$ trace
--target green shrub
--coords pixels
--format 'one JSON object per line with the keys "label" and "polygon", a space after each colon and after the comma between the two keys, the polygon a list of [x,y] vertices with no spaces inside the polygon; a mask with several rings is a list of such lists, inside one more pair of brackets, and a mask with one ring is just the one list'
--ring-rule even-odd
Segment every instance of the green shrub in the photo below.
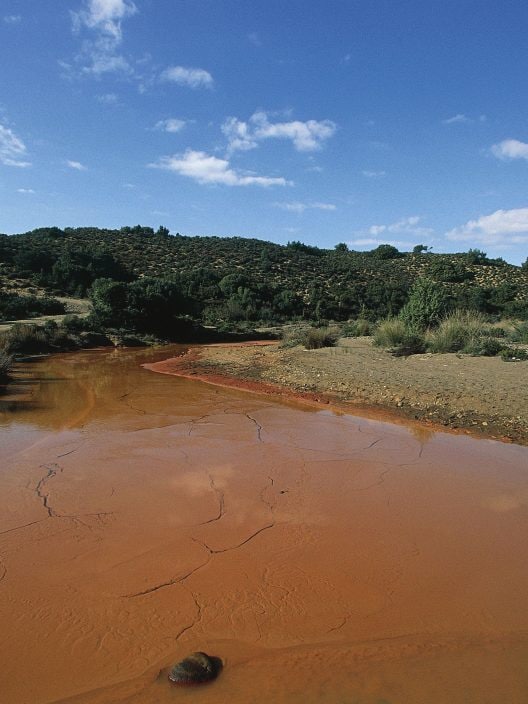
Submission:
{"label": "green shrub", "polygon": [[0,318],[6,320],[15,320],[27,318],[31,318],[44,315],[51,315],[64,313],[64,304],[56,299],[46,296],[42,297],[38,297],[34,295],[21,295],[14,293],[8,293],[4,292],[0,294]]}
{"label": "green shrub", "polygon": [[508,336],[508,331],[504,327],[496,326],[498,327],[490,326],[486,328],[486,333],[489,337],[493,337],[503,339]]}
{"label": "green shrub", "polygon": [[308,329],[303,336],[302,342],[306,349],[319,349],[325,347],[330,347],[335,345],[338,338],[338,331],[334,328],[325,327],[317,328],[313,327]]}
{"label": "green shrub", "polygon": [[3,336],[0,345],[4,352],[8,354],[14,353],[35,354],[46,352],[50,349],[44,330],[36,325],[14,324]]}
{"label": "green shrub", "polygon": [[357,320],[352,322],[346,323],[342,326],[341,333],[342,337],[356,337],[367,336],[371,335],[373,326],[371,322],[367,320],[362,318],[358,318]]}
{"label": "green shrub", "polygon": [[307,326],[290,326],[283,328],[279,347],[284,348],[291,348],[303,344],[307,334]]}
{"label": "green shrub", "polygon": [[437,281],[453,283],[459,283],[467,280],[471,280],[475,278],[475,274],[464,266],[463,262],[457,261],[452,261],[441,259],[431,259],[429,267],[429,275]]}
{"label": "green shrub", "polygon": [[381,347],[390,348],[402,343],[408,333],[408,332],[404,323],[400,318],[387,318],[379,323],[374,332],[374,343]]}
{"label": "green shrub", "polygon": [[456,311],[441,321],[438,327],[428,333],[427,340],[428,349],[432,352],[438,353],[457,352],[470,345],[473,341],[477,340],[483,336],[486,330],[484,316],[479,313],[467,311]]}
{"label": "green shrub", "polygon": [[511,340],[515,342],[528,343],[528,322],[524,322],[520,323],[514,324],[513,329],[509,336]]}
{"label": "green shrub", "polygon": [[479,338],[471,338],[469,342],[463,347],[462,352],[475,356],[496,356],[504,347],[502,343],[497,338],[486,336]]}
{"label": "green shrub", "polygon": [[399,317],[404,322],[406,329],[415,333],[422,333],[429,327],[435,326],[439,322],[447,307],[447,296],[442,286],[428,278],[424,277],[418,279],[412,288],[407,302],[400,312]]}
{"label": "green shrub", "polygon": [[419,354],[426,351],[426,346],[425,337],[420,334],[407,331],[404,337],[400,343],[389,350],[394,356],[408,356],[414,354]]}
{"label": "green shrub", "polygon": [[73,332],[80,332],[87,329],[88,322],[88,318],[82,318],[77,315],[73,314],[69,314],[64,317],[61,324],[66,330]]}
{"label": "green shrub", "polygon": [[524,350],[520,349],[515,349],[508,347],[501,350],[500,353],[501,358],[505,361],[511,362],[518,361],[523,361],[528,360],[528,352]]}

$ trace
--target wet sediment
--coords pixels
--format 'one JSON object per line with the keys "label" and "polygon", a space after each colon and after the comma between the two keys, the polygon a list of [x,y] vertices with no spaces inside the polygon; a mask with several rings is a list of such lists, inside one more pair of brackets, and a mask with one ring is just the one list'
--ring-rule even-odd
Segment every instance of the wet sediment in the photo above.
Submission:
{"label": "wet sediment", "polygon": [[[67,702],[81,704],[166,702],[191,699],[202,704],[217,701],[292,704],[344,702],[422,704],[524,702],[528,694],[528,620],[523,600],[528,588],[526,447],[439,433],[418,425],[403,427],[326,409],[152,373],[139,365],[160,362],[168,351],[122,351],[63,354],[40,363],[33,397],[1,415],[0,612],[3,634],[0,646],[0,690],[9,704]],[[172,690],[168,677],[172,665],[196,650],[215,654],[225,664],[220,678],[202,688]]]}

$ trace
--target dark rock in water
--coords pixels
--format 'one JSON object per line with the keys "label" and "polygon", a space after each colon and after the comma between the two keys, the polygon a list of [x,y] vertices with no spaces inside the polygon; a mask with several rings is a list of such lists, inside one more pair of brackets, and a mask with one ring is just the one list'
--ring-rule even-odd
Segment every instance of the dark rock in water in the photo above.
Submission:
{"label": "dark rock in water", "polygon": [[195,652],[173,666],[168,675],[169,680],[174,683],[180,685],[192,685],[203,684],[211,681],[217,677],[222,667],[222,661],[218,658],[209,656],[202,652]]}

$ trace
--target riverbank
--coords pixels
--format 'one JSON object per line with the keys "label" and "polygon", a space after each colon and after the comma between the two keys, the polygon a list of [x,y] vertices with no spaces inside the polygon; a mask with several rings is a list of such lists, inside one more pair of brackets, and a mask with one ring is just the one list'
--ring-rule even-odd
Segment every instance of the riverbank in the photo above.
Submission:
{"label": "riverbank", "polygon": [[282,349],[275,343],[224,344],[195,347],[185,355],[148,366],[155,371],[204,380],[212,383],[288,397],[299,398],[311,403],[335,404],[393,418],[403,418],[521,444],[528,444],[528,363],[507,363],[496,357],[475,357],[457,354],[422,354],[405,357],[395,357],[373,345],[370,338],[342,339],[337,347],[312,350],[300,348]]}

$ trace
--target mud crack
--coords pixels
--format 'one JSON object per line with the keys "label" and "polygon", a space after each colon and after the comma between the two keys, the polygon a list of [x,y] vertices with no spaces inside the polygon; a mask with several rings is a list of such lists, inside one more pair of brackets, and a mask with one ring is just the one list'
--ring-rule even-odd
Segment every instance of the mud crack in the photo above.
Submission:
{"label": "mud crack", "polygon": [[214,479],[210,473],[208,473],[211,488],[214,492],[217,498],[218,502],[218,510],[217,515],[210,519],[199,524],[197,526],[207,525],[219,521],[224,516],[225,512],[225,497],[224,492],[215,485]]}
{"label": "mud crack", "polygon": [[44,491],[46,484],[58,474],[62,472],[63,468],[56,464],[50,465],[42,465],[40,466],[48,471],[40,480],[35,487],[35,491],[43,506],[47,512],[49,517],[57,517],[59,516],[52,507],[49,500],[49,492]]}
{"label": "mud crack", "polygon": [[253,417],[247,413],[244,415],[251,421],[255,424],[257,437],[258,442],[263,442],[262,435],[261,435],[263,428],[263,426]]}
{"label": "mud crack", "polygon": [[200,421],[204,420],[210,416],[212,414],[206,414],[194,419],[189,420],[190,426],[188,433],[189,438],[190,437],[193,431],[195,425],[199,423]]}
{"label": "mud crack", "polygon": [[[156,585],[139,592],[124,595],[120,598],[135,598],[147,595],[164,588],[183,583],[190,577],[209,563],[211,559],[211,555],[210,554],[207,560],[196,567],[188,571],[188,572],[181,576]],[[200,543],[200,541],[194,541]]]}
{"label": "mud crack", "polygon": [[175,639],[178,640],[188,631],[194,628],[201,621],[202,617],[202,607],[200,603],[193,592],[189,592],[193,600],[196,607],[197,611],[196,615],[191,624],[186,626],[177,634]]}

